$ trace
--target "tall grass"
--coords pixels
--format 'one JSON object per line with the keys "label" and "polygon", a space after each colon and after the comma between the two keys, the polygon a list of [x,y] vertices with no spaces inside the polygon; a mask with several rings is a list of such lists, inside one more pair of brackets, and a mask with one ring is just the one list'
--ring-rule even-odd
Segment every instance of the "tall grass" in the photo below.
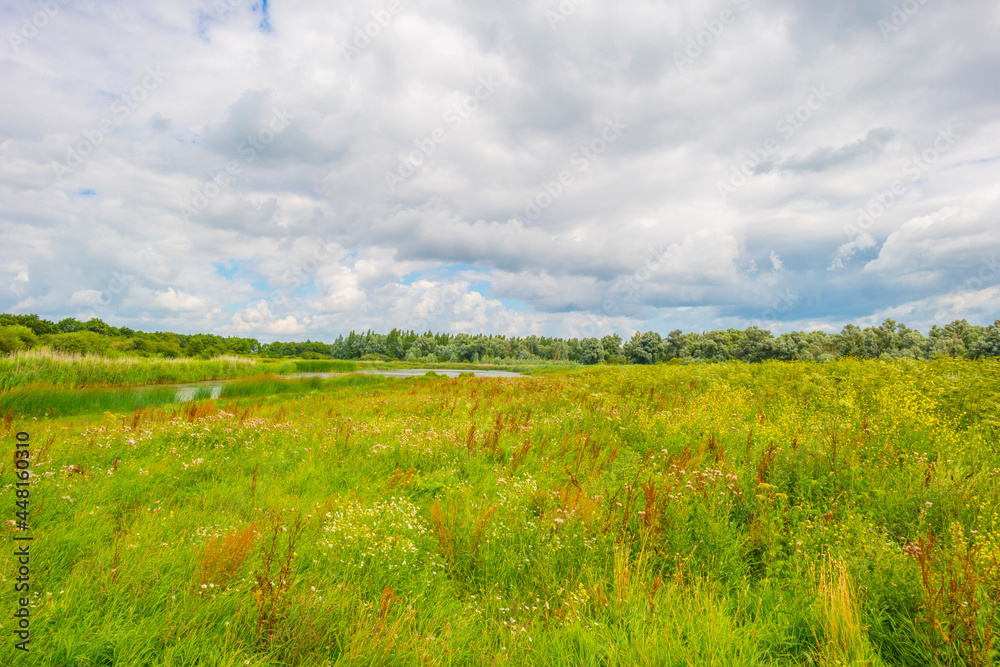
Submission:
{"label": "tall grass", "polygon": [[208,360],[176,359],[160,359],[152,360],[136,357],[111,358],[99,356],[80,356],[41,350],[32,350],[0,358],[0,392],[26,385],[45,384],[81,387],[101,385],[140,385],[191,382],[275,373],[295,372],[295,365],[290,362],[263,363],[255,360],[229,356]]}
{"label": "tall grass", "polygon": [[69,388],[27,386],[0,393],[0,415],[41,416],[61,417],[92,413],[115,412],[131,412],[140,408],[171,403],[176,400],[177,389],[169,387],[156,387],[140,390],[109,387],[73,389]]}
{"label": "tall grass", "polygon": [[[513,379],[423,377],[400,379],[356,375],[303,381],[261,377],[233,381],[226,396],[169,410],[149,406],[124,419],[115,414],[0,421],[0,439],[27,429],[32,443],[32,654],[17,655],[10,640],[0,645],[0,664],[437,665],[997,665],[1000,592],[1000,362],[868,362],[846,359],[823,364],[784,363],[588,368]],[[11,549],[0,551],[0,603],[12,610],[17,562]],[[13,457],[0,457],[0,475],[13,480]],[[11,637],[13,616],[0,614],[0,634]],[[9,488],[0,499],[14,506]]]}
{"label": "tall grass", "polygon": [[97,387],[75,388],[61,386],[43,385],[19,387],[0,393],[0,417],[9,414],[24,417],[48,416],[53,417],[108,412],[129,412],[146,407],[175,402],[204,401],[217,396],[221,398],[252,398],[330,390],[339,387],[359,387],[376,385],[385,381],[382,377],[360,376],[325,379],[318,377],[289,379],[272,376],[261,376],[230,381],[221,387],[198,387],[183,400],[177,388],[168,386],[124,387]]}
{"label": "tall grass", "polygon": [[319,377],[293,378],[282,378],[271,376],[265,376],[235,380],[228,382],[222,387],[220,398],[240,398],[274,396],[284,394],[294,394],[321,391],[339,387],[349,387],[354,388],[378,385],[387,382],[385,378],[378,376],[371,376],[359,375],[326,379]]}
{"label": "tall grass", "polygon": [[293,362],[297,372],[326,372],[330,373],[341,372],[354,372],[359,368],[357,364],[351,361],[333,360],[297,360]]}

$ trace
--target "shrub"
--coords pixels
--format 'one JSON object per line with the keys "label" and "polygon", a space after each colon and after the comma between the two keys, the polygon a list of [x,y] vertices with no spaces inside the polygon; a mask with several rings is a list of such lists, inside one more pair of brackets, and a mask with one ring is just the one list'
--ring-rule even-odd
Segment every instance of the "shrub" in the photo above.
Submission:
{"label": "shrub", "polygon": [[53,349],[65,352],[80,354],[106,354],[110,346],[108,337],[89,331],[79,331],[74,333],[51,334],[43,337],[43,342]]}
{"label": "shrub", "polygon": [[13,325],[11,326],[0,326],[0,354],[10,354],[17,351],[34,347],[38,343],[38,339],[32,330],[27,327],[19,325]]}

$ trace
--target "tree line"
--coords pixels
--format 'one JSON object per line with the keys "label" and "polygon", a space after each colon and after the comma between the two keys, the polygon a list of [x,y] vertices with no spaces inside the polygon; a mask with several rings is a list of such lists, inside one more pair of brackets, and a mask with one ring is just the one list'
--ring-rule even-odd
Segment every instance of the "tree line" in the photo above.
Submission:
{"label": "tree line", "polygon": [[492,363],[563,361],[585,364],[610,363],[650,364],[675,360],[683,362],[740,360],[753,363],[770,359],[824,361],[840,357],[927,359],[943,355],[960,358],[1000,357],[1000,319],[985,327],[958,320],[943,326],[933,325],[927,335],[888,318],[881,325],[862,328],[849,323],[838,334],[818,331],[775,334],[756,327],[689,333],[676,330],[664,336],[654,331],[637,332],[626,342],[617,334],[581,339],[537,336],[515,337],[406,331],[394,329],[387,334],[354,331],[329,343],[311,341],[260,343],[257,339],[205,334],[150,333],[109,325],[95,317],[83,323],[71,317],[55,323],[35,315],[0,314],[0,355],[40,346],[66,352],[87,354],[209,358],[225,354],[281,358]]}

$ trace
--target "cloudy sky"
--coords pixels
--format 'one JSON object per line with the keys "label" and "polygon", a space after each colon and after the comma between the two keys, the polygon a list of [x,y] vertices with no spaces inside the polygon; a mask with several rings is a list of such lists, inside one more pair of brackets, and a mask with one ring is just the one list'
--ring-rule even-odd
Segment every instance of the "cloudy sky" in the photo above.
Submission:
{"label": "cloudy sky", "polygon": [[1,0],[0,25],[0,312],[101,319],[133,328],[257,336],[260,340],[328,340],[351,330],[405,329],[564,336],[759,326],[778,332],[871,324],[890,316],[922,330],[960,318],[987,325],[1000,314],[1000,4],[978,0],[845,0],[825,3],[784,0],[512,0],[505,2],[434,0],[257,1]]}

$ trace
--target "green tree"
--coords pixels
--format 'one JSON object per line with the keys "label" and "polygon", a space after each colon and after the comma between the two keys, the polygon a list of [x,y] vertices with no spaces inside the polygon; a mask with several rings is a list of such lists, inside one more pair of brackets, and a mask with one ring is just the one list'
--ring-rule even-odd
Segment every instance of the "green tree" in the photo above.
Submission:
{"label": "green tree", "polygon": [[83,329],[105,336],[110,335],[109,326],[104,322],[98,318],[92,318],[83,324]]}
{"label": "green tree", "polygon": [[641,364],[653,364],[658,360],[660,346],[662,339],[658,333],[651,331],[641,334],[637,331],[630,341],[624,345],[624,353],[627,359],[630,363]]}
{"label": "green tree", "polygon": [[622,356],[622,339],[620,335],[616,333],[603,336],[601,342],[606,358],[616,358]]}
{"label": "green tree", "polygon": [[773,334],[768,330],[763,330],[753,326],[743,331],[737,342],[733,351],[733,357],[748,362],[758,362],[776,357],[777,353]]}
{"label": "green tree", "polygon": [[580,343],[579,361],[583,364],[591,365],[600,363],[604,361],[605,351],[601,341],[596,338],[585,338]]}
{"label": "green tree", "polygon": [[387,336],[385,343],[385,353],[391,357],[396,359],[400,358],[402,351],[402,347],[400,339],[400,332],[394,327]]}
{"label": "green tree", "polygon": [[433,336],[424,335],[416,340],[411,347],[417,357],[426,358],[427,355],[436,352],[437,344]]}
{"label": "green tree", "polygon": [[976,359],[988,357],[1000,357],[1000,320],[996,320],[994,324],[985,328],[985,333],[972,344],[969,352],[969,356]]}
{"label": "green tree", "polygon": [[670,332],[662,342],[662,348],[661,355],[666,360],[688,356],[689,352],[689,338],[680,330],[675,330]]}
{"label": "green tree", "polygon": [[20,325],[28,328],[37,336],[59,332],[55,324],[48,320],[41,319],[37,314],[22,315],[0,314],[0,326],[7,326]]}
{"label": "green tree", "polygon": [[60,333],[71,333],[83,330],[85,325],[74,318],[66,318],[57,323],[56,327]]}
{"label": "green tree", "polygon": [[879,357],[893,352],[898,349],[899,338],[896,332],[897,325],[895,321],[890,318],[886,318],[879,327],[871,329],[875,343],[875,352],[874,356]]}
{"label": "green tree", "polygon": [[853,324],[847,324],[840,332],[836,346],[838,355],[843,356],[853,356],[862,357],[866,356],[865,351],[865,336],[863,330]]}

